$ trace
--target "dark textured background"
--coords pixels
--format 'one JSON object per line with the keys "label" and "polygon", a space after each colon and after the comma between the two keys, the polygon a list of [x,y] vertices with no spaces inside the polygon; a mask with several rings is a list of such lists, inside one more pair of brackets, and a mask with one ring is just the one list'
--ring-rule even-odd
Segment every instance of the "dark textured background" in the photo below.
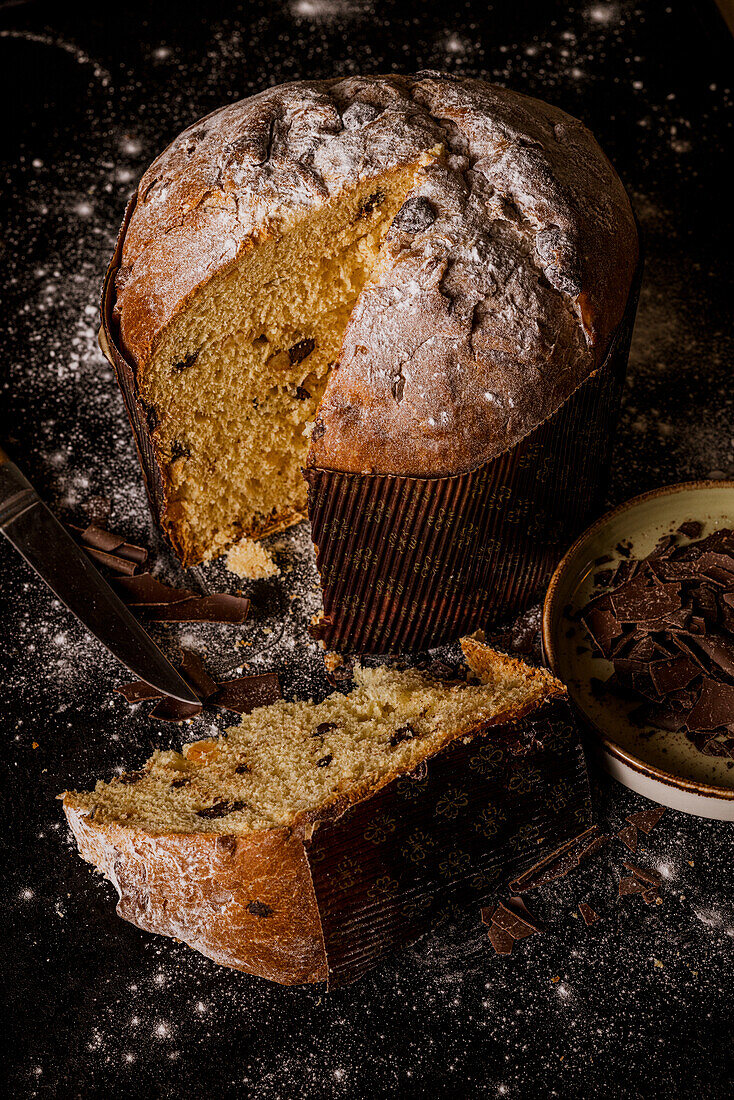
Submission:
{"label": "dark textured background", "polygon": [[[616,843],[586,871],[544,891],[533,905],[550,927],[505,958],[494,957],[475,913],[434,933],[352,988],[327,997],[318,989],[284,989],[217,967],[180,945],[144,934],[114,917],[113,892],[74,855],[54,795],[146,758],[152,745],[178,744],[182,731],[152,722],[111,694],[119,668],[59,607],[7,546],[2,544],[4,843],[9,868],[2,879],[8,1085],[12,1096],[437,1096],[731,1096],[734,916],[731,827],[670,812],[643,845],[643,858],[666,875],[662,906],[614,898],[622,850]],[[695,477],[734,477],[731,305],[731,81],[732,44],[712,4],[617,3],[376,3],[336,0],[191,5],[0,2],[0,78],[3,82],[2,437],[59,514],[80,521],[85,497],[101,493],[113,499],[113,525],[155,547],[133,448],[109,369],[95,346],[97,290],[127,195],[150,158],[199,115],[269,84],[298,77],[433,67],[489,78],[546,98],[584,119],[594,129],[631,191],[646,239],[647,267],[610,490],[611,503],[655,486]],[[178,639],[204,650],[213,669],[280,667],[288,693],[324,692],[317,654],[301,634],[317,600],[307,532],[302,528],[274,543],[286,575],[280,582],[253,586],[259,609],[245,628],[160,628],[156,635],[172,651]],[[601,821],[613,829],[644,801],[598,778]],[[234,584],[217,564],[188,578],[202,588]],[[573,912],[583,898],[603,915],[589,931]],[[171,580],[182,576],[160,547],[157,561]],[[188,739],[213,725],[200,718]]]}

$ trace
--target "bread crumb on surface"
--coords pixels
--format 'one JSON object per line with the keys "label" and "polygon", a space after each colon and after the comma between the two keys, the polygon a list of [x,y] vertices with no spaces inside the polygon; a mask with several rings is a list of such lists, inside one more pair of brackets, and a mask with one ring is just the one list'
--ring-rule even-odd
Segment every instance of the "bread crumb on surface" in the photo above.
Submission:
{"label": "bread crumb on surface", "polygon": [[230,549],[226,557],[226,566],[229,571],[244,579],[255,580],[267,579],[280,574],[280,570],[269,551],[260,543],[248,538],[243,538]]}

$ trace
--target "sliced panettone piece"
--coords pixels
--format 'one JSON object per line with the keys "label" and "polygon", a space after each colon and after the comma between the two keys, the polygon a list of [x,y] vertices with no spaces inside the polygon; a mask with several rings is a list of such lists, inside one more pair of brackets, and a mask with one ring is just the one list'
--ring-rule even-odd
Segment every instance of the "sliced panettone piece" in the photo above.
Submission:
{"label": "sliced panettone piece", "polygon": [[355,807],[369,814],[371,798],[382,804],[391,793],[383,790],[407,774],[416,774],[456,745],[518,721],[564,693],[564,687],[545,670],[531,668],[470,638],[461,643],[469,668],[431,670],[355,667],[356,688],[347,695],[336,692],[320,703],[283,701],[255,710],[223,737],[186,745],[182,753],[156,751],[143,769],[97,784],[95,791],[63,795],[64,810],[83,856],[107,876],[120,893],[119,914],[144,929],[173,936],[220,963],[289,984],[327,980],[329,969],[320,904],[315,891],[310,846],[319,829],[337,827]]}

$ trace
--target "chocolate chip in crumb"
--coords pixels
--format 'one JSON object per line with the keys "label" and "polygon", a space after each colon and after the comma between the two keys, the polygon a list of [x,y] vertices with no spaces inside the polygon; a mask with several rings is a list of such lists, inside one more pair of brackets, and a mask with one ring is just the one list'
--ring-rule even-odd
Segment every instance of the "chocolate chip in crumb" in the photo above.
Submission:
{"label": "chocolate chip in crumb", "polygon": [[187,355],[181,360],[172,365],[172,369],[180,373],[189,368],[195,363],[200,353],[200,348]]}
{"label": "chocolate chip in crumb", "polygon": [[197,816],[208,819],[217,819],[232,813],[246,809],[248,804],[244,801],[238,801],[230,802],[223,800],[217,800],[211,807],[205,808],[196,812]]}
{"label": "chocolate chip in crumb", "polygon": [[119,776],[119,782],[124,785],[131,785],[140,781],[145,776],[145,769],[135,771],[123,774]]}
{"label": "chocolate chip in crumb", "polygon": [[398,212],[392,223],[393,227],[403,232],[416,233],[424,231],[430,227],[435,222],[437,215],[431,202],[423,196],[416,196],[406,200]]}
{"label": "chocolate chip in crumb", "polygon": [[322,736],[331,731],[338,728],[336,724],[332,722],[322,722],[316,726],[311,735],[313,737]]}
{"label": "chocolate chip in crumb", "polygon": [[377,190],[366,198],[360,205],[357,212],[358,219],[364,219],[370,216],[382,203],[385,199],[385,193],[380,190]]}
{"label": "chocolate chip in crumb", "polygon": [[172,780],[171,787],[176,789],[181,788],[190,784],[191,782],[191,776],[186,776]]}
{"label": "chocolate chip in crumb", "polygon": [[301,386],[297,386],[295,391],[295,395],[296,399],[301,401],[310,399],[312,395],[308,390]]}
{"label": "chocolate chip in crumb", "polygon": [[403,742],[411,740],[419,735],[417,730],[414,729],[410,723],[405,723],[407,724],[397,729],[392,735],[389,744],[394,747]]}
{"label": "chocolate chip in crumb", "polygon": [[288,349],[288,357],[291,365],[296,365],[302,362],[312,353],[316,346],[315,341],[310,337],[300,341]]}
{"label": "chocolate chip in crumb", "polygon": [[251,772],[251,768],[249,764],[242,762],[234,769],[236,774],[248,774]]}
{"label": "chocolate chip in crumb", "polygon": [[333,758],[333,754],[328,754],[321,758],[317,762],[317,767],[323,768],[329,766]]}
{"label": "chocolate chip in crumb", "polygon": [[247,910],[251,915],[263,918],[271,917],[273,909],[265,903],[255,900],[257,901],[252,901],[246,906]]}
{"label": "chocolate chip in crumb", "polygon": [[179,440],[174,440],[171,445],[171,460],[175,461],[180,458],[191,458],[191,451],[189,447]]}

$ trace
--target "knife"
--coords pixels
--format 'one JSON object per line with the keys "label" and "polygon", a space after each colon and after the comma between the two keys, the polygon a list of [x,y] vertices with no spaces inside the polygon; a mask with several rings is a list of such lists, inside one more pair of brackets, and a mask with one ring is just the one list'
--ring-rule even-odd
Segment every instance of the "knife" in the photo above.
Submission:
{"label": "knife", "polygon": [[0,446],[0,530],[55,594],[97,639],[124,665],[143,681],[166,695],[190,704],[201,702],[95,567],[88,556],[42,501],[30,483]]}

